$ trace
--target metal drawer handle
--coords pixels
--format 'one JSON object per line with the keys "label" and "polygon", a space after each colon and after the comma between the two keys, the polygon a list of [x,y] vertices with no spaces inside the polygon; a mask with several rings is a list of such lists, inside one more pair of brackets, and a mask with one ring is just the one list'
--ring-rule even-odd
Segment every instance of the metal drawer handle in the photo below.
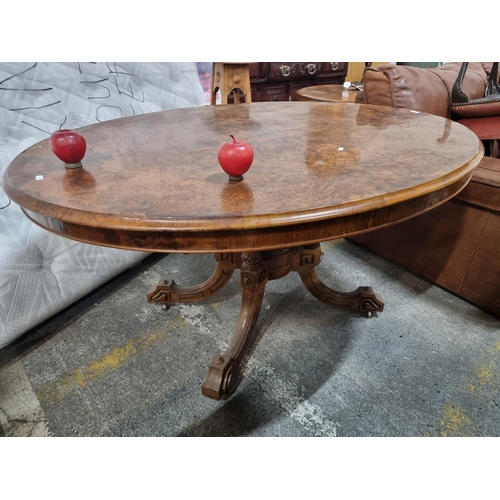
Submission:
{"label": "metal drawer handle", "polygon": [[290,75],[291,71],[291,70],[290,66],[281,66],[280,68],[280,72],[283,77],[287,77]]}
{"label": "metal drawer handle", "polygon": [[337,62],[330,62],[330,66],[333,71],[337,70],[339,66],[339,63]]}
{"label": "metal drawer handle", "polygon": [[306,67],[309,75],[314,75],[316,73],[317,69],[316,65],[314,64],[308,64]]}

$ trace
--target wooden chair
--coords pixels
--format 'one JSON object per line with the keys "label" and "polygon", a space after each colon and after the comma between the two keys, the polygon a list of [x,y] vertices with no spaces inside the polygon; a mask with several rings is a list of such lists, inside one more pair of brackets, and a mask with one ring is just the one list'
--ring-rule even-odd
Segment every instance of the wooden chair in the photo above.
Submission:
{"label": "wooden chair", "polygon": [[457,121],[471,130],[478,136],[485,146],[485,155],[490,156],[500,156],[498,145],[500,138],[500,86],[498,83],[498,62],[493,63],[489,76],[484,98],[470,100],[466,94],[462,91],[462,82],[469,63],[463,62],[456,81],[452,89],[452,104],[451,109]]}
{"label": "wooden chair", "polygon": [[248,103],[252,102],[249,69],[248,63],[242,63],[214,62],[212,66],[211,104],[214,105],[216,104],[217,91],[220,90],[221,96],[221,104],[228,104],[230,95],[233,94],[234,98],[234,104],[241,103],[241,94],[244,94],[245,102]]}

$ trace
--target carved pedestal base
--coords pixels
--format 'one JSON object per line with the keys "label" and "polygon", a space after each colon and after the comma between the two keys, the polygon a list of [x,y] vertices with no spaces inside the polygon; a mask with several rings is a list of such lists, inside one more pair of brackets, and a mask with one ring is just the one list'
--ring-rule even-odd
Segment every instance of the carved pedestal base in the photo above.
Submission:
{"label": "carved pedestal base", "polygon": [[241,309],[235,333],[225,353],[216,357],[209,366],[208,375],[202,385],[202,395],[217,400],[232,393],[239,368],[261,308],[265,287],[268,280],[278,279],[285,276],[291,271],[297,272],[308,291],[320,301],[336,307],[350,308],[365,312],[370,316],[374,312],[381,312],[385,306],[382,300],[369,286],[362,286],[349,293],[338,292],[322,283],[315,272],[315,268],[321,260],[322,254],[319,244],[282,250],[216,254],[217,268],[211,277],[203,283],[194,287],[180,287],[173,281],[161,280],[147,295],[148,302],[158,303],[168,307],[171,303],[194,302],[209,298],[223,288],[232,275],[235,269],[240,269],[242,293]]}

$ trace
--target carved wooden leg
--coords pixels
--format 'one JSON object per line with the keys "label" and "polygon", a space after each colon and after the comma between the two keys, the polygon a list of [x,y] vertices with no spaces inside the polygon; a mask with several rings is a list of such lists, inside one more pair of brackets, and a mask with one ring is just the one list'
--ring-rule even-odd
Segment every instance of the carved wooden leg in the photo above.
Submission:
{"label": "carved wooden leg", "polygon": [[366,312],[370,315],[373,312],[380,312],[384,309],[384,304],[380,296],[374,292],[372,288],[367,286],[360,286],[356,290],[347,293],[335,291],[321,282],[316,273],[315,268],[319,263],[323,255],[319,244],[300,247],[295,254],[293,260],[292,269],[297,272],[308,291],[316,298],[320,301],[337,307],[350,308]]}
{"label": "carved wooden leg", "polygon": [[201,284],[191,287],[181,287],[173,280],[161,280],[156,286],[151,288],[147,295],[147,301],[150,303],[158,303],[167,306],[172,303],[185,303],[201,301],[214,295],[224,287],[231,277],[235,269],[240,267],[241,263],[241,253],[220,253],[215,255],[218,264],[216,269],[211,277]]}
{"label": "carved wooden leg", "polygon": [[234,381],[259,314],[261,308],[265,287],[268,280],[268,263],[262,256],[261,252],[247,252],[242,255],[241,274],[242,300],[239,318],[235,333],[225,353],[216,357],[209,366],[208,375],[202,385],[202,395],[218,401],[223,395],[227,395],[232,391],[231,382]]}

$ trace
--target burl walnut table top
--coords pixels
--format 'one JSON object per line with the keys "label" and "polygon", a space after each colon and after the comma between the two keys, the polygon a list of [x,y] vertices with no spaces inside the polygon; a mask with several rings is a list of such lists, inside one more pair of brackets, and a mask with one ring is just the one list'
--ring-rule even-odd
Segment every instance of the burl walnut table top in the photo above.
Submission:
{"label": "burl walnut table top", "polygon": [[[52,153],[47,139],[27,149],[14,160],[6,171],[3,182],[6,193],[36,224],[67,237],[94,244],[147,251],[186,252],[242,251],[281,248],[323,241],[396,222],[431,208],[453,196],[465,186],[483,154],[482,145],[475,135],[463,126],[439,117],[407,110],[365,105],[304,102],[276,102],[190,108],[152,113],[105,122],[78,129],[87,140],[87,151],[81,169],[69,170]],[[220,144],[230,139],[230,134],[251,144],[255,153],[253,165],[240,182],[231,182],[218,164],[217,153]]]}

